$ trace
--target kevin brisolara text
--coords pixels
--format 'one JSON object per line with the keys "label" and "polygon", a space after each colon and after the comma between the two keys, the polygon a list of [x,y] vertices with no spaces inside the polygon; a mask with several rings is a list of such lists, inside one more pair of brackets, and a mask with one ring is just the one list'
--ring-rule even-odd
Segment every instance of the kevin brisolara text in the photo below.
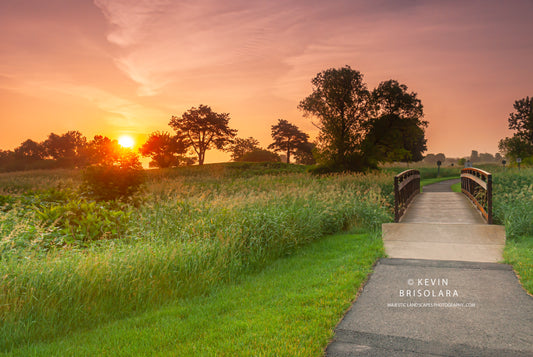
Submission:
{"label": "kevin brisolara text", "polygon": [[434,290],[432,289],[399,289],[399,297],[458,297],[459,295],[457,290],[443,289]]}

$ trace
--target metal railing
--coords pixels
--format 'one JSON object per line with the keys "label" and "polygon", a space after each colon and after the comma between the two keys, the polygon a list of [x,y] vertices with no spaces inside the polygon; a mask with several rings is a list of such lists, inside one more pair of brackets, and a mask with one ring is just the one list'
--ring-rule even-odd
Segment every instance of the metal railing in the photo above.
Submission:
{"label": "metal railing", "polygon": [[486,220],[488,224],[492,224],[492,174],[483,170],[475,168],[465,168],[461,170],[461,190],[477,207],[480,211],[482,215]]}
{"label": "metal railing", "polygon": [[395,205],[394,209],[395,215],[395,222],[399,222],[400,218],[404,214],[405,210],[411,201],[420,191],[420,172],[417,170],[410,169],[412,170],[407,170],[395,176],[394,181],[394,185]]}

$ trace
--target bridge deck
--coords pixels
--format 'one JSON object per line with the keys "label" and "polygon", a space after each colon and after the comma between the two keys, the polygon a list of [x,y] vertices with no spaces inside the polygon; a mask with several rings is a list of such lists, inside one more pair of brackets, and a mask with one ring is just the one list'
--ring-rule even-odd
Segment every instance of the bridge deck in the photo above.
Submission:
{"label": "bridge deck", "polygon": [[403,216],[400,221],[402,223],[443,223],[466,224],[485,224],[485,222],[480,214],[473,206],[469,200],[464,194],[452,192],[424,192],[415,197]]}
{"label": "bridge deck", "polygon": [[505,229],[501,226],[487,225],[480,214],[467,197],[460,193],[451,192],[450,186],[451,182],[431,186],[429,190],[416,196],[407,209],[399,223],[383,225],[383,239],[387,255],[391,258],[445,260],[480,262],[498,262],[502,260],[502,254],[505,241]]}

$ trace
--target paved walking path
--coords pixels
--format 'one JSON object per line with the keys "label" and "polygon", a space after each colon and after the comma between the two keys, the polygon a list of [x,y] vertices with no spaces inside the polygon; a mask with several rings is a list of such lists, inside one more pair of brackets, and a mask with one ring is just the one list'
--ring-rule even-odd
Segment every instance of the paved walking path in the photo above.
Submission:
{"label": "paved walking path", "polygon": [[[533,356],[533,300],[520,285],[511,266],[492,262],[501,260],[501,251],[494,257],[494,246],[501,245],[503,230],[481,223],[477,214],[460,195],[443,192],[450,185],[442,184],[426,186],[421,194],[412,203],[398,227],[384,225],[383,233],[386,251],[390,258],[380,260],[357,300],[336,328],[334,339],[325,352],[329,356]],[[485,250],[473,256],[475,249],[482,250],[485,245]],[[429,207],[420,208],[427,204],[433,212],[429,212]],[[411,238],[401,240],[406,235]]]}

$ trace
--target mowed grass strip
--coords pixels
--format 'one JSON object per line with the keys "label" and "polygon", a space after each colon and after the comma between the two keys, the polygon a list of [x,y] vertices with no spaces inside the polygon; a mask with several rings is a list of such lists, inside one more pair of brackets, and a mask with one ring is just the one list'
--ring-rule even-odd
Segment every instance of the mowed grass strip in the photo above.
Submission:
{"label": "mowed grass strip", "polygon": [[533,295],[533,236],[528,237],[523,237],[513,240],[507,240],[504,252],[504,259],[507,264],[511,264],[519,277],[521,283],[524,288],[529,294]]}
{"label": "mowed grass strip", "polygon": [[297,251],[294,255],[279,259],[259,273],[245,275],[240,282],[223,286],[206,296],[177,301],[158,310],[152,310],[138,316],[116,321],[90,331],[80,332],[49,343],[30,344],[12,351],[7,355],[18,356],[144,356],[320,356],[333,335],[333,330],[351,303],[370,272],[375,261],[384,254],[382,240],[370,234],[340,234],[323,238]]}

